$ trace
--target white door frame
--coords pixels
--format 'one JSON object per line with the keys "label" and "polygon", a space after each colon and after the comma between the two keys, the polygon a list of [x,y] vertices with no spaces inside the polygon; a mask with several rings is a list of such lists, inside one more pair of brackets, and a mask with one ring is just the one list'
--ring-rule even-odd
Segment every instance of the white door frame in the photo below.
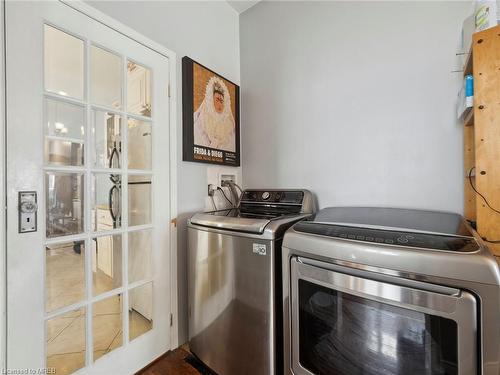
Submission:
{"label": "white door frame", "polygon": [[6,84],[5,69],[5,0],[1,0],[0,9],[0,77],[1,81],[0,88],[0,178],[0,273],[2,276],[0,280],[0,369],[4,370],[6,366],[6,357],[7,351],[6,347],[7,331],[6,307],[7,292],[6,288],[7,282],[6,263],[7,259],[6,248],[6,170],[6,119],[5,104],[6,100],[5,93]]}
{"label": "white door frame", "polygon": [[[168,58],[169,62],[169,119],[170,153],[169,158],[170,178],[170,207],[169,218],[170,244],[169,248],[170,268],[171,310],[172,318],[170,343],[171,349],[178,347],[178,318],[176,313],[178,309],[177,264],[177,227],[176,223],[177,211],[177,116],[176,112],[177,84],[177,58],[176,53],[144,36],[131,28],[121,23],[104,13],[79,0],[58,0],[79,12],[103,24],[148,48]],[[5,270],[7,255],[6,246],[7,242],[6,235],[6,211],[7,207],[6,196],[6,139],[5,84],[6,80],[5,71],[5,0],[0,0],[0,80],[0,146],[0,206],[0,275],[4,275],[0,278],[0,369],[5,369],[7,348],[6,344],[7,308],[6,303],[7,287]],[[10,202],[9,209],[17,210],[16,202]]]}

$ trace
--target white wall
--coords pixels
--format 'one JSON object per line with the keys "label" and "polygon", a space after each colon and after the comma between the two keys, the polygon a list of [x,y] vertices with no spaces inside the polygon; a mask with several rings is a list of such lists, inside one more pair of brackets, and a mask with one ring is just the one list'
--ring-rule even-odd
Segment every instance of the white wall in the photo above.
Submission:
{"label": "white wall", "polygon": [[307,187],[317,194],[320,207],[339,205],[376,205],[440,209],[461,212],[463,200],[462,131],[455,119],[455,99],[461,74],[450,73],[456,66],[455,54],[462,22],[470,8],[469,2],[262,2],[240,15],[240,38],[242,106],[243,177],[248,187]]}
{"label": "white wall", "polygon": [[89,3],[96,8],[177,53],[177,104],[178,123],[177,123],[179,167],[177,171],[178,183],[178,254],[179,311],[175,313],[179,326],[179,344],[187,341],[187,313],[186,244],[186,221],[193,212],[203,210],[207,193],[207,165],[196,163],[182,162],[182,109],[181,58],[186,55],[199,62],[238,84],[240,80],[239,71],[239,35],[238,14],[224,1],[181,2],[167,1],[98,1]]}

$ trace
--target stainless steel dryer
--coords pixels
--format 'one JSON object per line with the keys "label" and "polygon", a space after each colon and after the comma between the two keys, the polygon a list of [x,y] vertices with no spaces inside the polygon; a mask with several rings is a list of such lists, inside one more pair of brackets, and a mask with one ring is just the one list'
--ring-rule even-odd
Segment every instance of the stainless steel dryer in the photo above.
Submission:
{"label": "stainless steel dryer", "polygon": [[321,209],[313,220],[296,224],[286,232],[283,245],[283,277],[285,356],[285,374],[306,375],[336,374],[341,375],[435,375],[439,374],[454,375],[498,375],[500,370],[500,274],[498,262],[490,253],[482,241],[462,217],[451,213],[384,208],[344,208]]}
{"label": "stainless steel dryer", "polygon": [[286,229],[298,221],[310,217],[315,211],[315,205],[311,193],[306,190],[245,190],[238,209],[195,214],[188,223],[188,288],[189,310],[189,344],[191,352],[209,367],[220,375],[232,375],[241,374],[262,375],[280,373],[282,368],[282,345],[281,242]]}

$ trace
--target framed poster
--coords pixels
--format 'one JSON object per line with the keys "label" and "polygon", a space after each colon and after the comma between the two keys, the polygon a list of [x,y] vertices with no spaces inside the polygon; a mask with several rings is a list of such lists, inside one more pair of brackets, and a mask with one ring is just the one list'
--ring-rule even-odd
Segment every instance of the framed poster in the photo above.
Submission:
{"label": "framed poster", "polygon": [[240,166],[240,135],[239,112],[239,86],[221,76],[209,69],[187,57],[183,57],[182,61],[183,117],[183,160],[231,166]]}

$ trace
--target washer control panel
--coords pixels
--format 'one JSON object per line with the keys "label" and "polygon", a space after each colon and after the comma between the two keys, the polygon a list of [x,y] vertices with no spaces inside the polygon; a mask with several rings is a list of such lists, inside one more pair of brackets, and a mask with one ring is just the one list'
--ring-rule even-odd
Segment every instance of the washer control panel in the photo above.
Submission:
{"label": "washer control panel", "polygon": [[261,203],[273,203],[294,204],[298,205],[302,204],[304,193],[301,191],[297,191],[289,190],[285,191],[269,190],[245,190],[242,197],[242,202]]}

